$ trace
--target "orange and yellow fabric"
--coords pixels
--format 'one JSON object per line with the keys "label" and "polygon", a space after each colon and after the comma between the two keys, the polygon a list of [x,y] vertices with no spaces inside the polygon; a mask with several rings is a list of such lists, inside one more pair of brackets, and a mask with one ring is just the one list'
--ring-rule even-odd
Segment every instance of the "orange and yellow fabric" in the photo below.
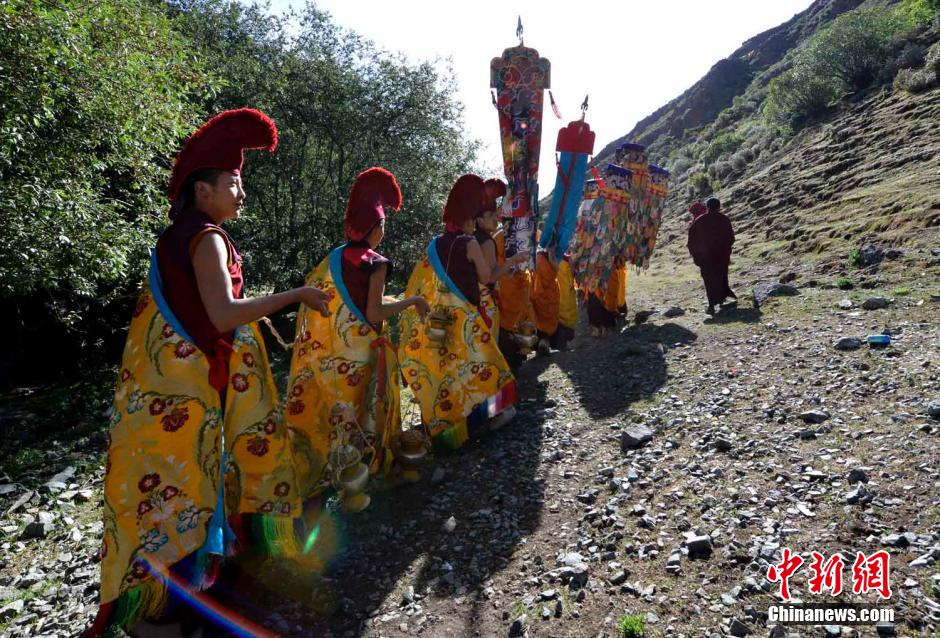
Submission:
{"label": "orange and yellow fabric", "polygon": [[[406,296],[422,296],[430,303],[432,316],[449,316],[443,343],[432,343],[416,311],[412,307],[401,314],[401,367],[405,381],[419,403],[423,422],[427,425],[435,443],[451,449],[458,448],[495,416],[515,402],[515,380],[498,346],[493,323],[486,309],[481,309],[469,303],[449,277],[438,256],[435,238],[429,245],[425,258],[417,265],[408,282]],[[481,305],[487,301],[486,297],[481,297]]]}
{"label": "orange and yellow fabric", "polygon": [[[531,299],[532,277],[528,271],[518,271],[507,274],[498,281],[499,328],[511,332],[515,332],[519,324],[527,321],[535,323],[535,315]],[[504,233],[500,233],[495,239],[498,263],[505,264],[505,238]]]}
{"label": "orange and yellow fabric", "polygon": [[610,277],[607,281],[607,289],[597,291],[597,295],[604,303],[604,310],[615,313],[620,306],[620,277],[617,270],[610,273]]}
{"label": "orange and yellow fabric", "polygon": [[270,551],[288,553],[297,549],[292,517],[300,515],[300,495],[296,486],[291,451],[265,347],[256,323],[235,329],[224,406],[219,392],[208,383],[209,361],[187,335],[163,298],[160,276],[154,256],[149,283],[138,300],[130,326],[110,418],[109,447],[104,484],[104,531],[101,552],[101,602],[110,612],[110,626],[128,628],[139,618],[159,616],[167,598],[166,579],[173,567],[188,557],[194,559],[189,581],[197,589],[201,584],[198,574],[210,558],[231,552],[236,536],[229,523],[244,532],[238,514],[254,514]]}
{"label": "orange and yellow fabric", "polygon": [[363,452],[363,461],[368,464],[373,475],[386,473],[393,459],[389,446],[391,438],[401,431],[399,369],[397,352],[387,332],[387,323],[376,330],[352,300],[342,280],[342,253],[344,246],[339,246],[307,276],[306,285],[321,288],[328,296],[329,319],[303,305],[298,313],[294,350],[291,362],[285,417],[290,432],[296,465],[297,481],[304,498],[314,497],[332,484],[328,461],[330,449],[348,440]]}
{"label": "orange and yellow fabric", "polygon": [[576,329],[578,318],[578,311],[577,296],[574,279],[570,264],[567,259],[563,259],[559,265],[557,277],[557,282],[559,290],[559,323],[564,326],[571,329]]}
{"label": "orange and yellow fabric", "polygon": [[618,279],[617,286],[617,302],[619,311],[626,312],[627,304],[626,298],[628,274],[627,266],[625,265],[618,268],[616,271]]}
{"label": "orange and yellow fabric", "polygon": [[539,251],[536,256],[536,267],[532,290],[532,304],[536,320],[536,325],[539,332],[550,336],[554,334],[558,328],[560,305],[560,291],[557,279],[557,271],[545,251]]}

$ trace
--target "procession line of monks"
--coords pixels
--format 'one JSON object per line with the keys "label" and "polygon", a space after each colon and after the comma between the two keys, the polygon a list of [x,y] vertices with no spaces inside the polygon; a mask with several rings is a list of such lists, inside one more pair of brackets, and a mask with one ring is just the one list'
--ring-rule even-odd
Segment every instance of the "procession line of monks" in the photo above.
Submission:
{"label": "procession line of monks", "polygon": [[[364,489],[371,476],[394,473],[413,480],[421,460],[432,447],[457,448],[484,430],[500,428],[515,415],[516,383],[512,370],[532,349],[564,348],[573,336],[579,308],[570,264],[540,250],[532,273],[521,267],[531,256],[505,254],[498,211],[505,183],[464,174],[452,187],[443,210],[444,232],[432,239],[410,277],[402,301],[385,297],[385,284],[395,265],[377,250],[384,236],[386,211],[399,210],[403,197],[393,174],[377,166],[360,173],[351,189],[345,212],[345,241],[312,270],[303,287],[261,297],[246,297],[239,251],[221,225],[238,217],[245,200],[241,179],[244,149],[276,149],[277,129],[270,117],[251,108],[221,112],[189,137],[174,162],[168,192],[171,222],[152,251],[150,271],[131,320],[110,417],[104,492],[104,529],[101,550],[101,609],[86,636],[112,635],[141,621],[192,607],[217,580],[223,558],[248,547],[259,553],[296,556],[309,569],[324,568],[309,546],[320,530],[320,496],[337,491],[347,512],[369,505]],[[289,379],[283,399],[275,385],[257,320],[297,303],[299,307]],[[624,304],[625,268],[608,291],[592,291],[586,298],[591,321],[612,322]],[[421,428],[403,428],[400,403],[403,388],[408,388],[421,410]],[[390,336],[387,319],[400,315],[397,344]]]}

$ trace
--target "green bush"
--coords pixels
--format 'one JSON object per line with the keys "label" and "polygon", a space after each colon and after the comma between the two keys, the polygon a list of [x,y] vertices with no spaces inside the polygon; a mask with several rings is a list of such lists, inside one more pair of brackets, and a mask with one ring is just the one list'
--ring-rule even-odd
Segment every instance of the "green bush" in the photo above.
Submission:
{"label": "green bush", "polygon": [[671,173],[676,176],[681,176],[692,167],[694,163],[692,159],[684,156],[679,156],[668,161],[668,167]]}
{"label": "green bush", "polygon": [[765,117],[772,123],[778,123],[787,126],[798,126],[808,120],[816,117],[825,112],[840,93],[839,84],[831,78],[821,75],[815,66],[805,61],[799,61],[787,71],[770,81],[768,98],[765,104]]}
{"label": "green bush", "polygon": [[935,71],[927,69],[902,69],[897,73],[893,86],[895,90],[900,90],[915,94],[924,92],[933,88],[938,85],[938,78]]}
{"label": "green bush", "polygon": [[940,11],[940,0],[902,0],[898,9],[900,13],[913,23],[919,25],[924,25],[928,24],[935,19]]}
{"label": "green bush", "polygon": [[643,616],[639,615],[623,615],[618,621],[617,627],[622,638],[643,638],[645,635],[645,620]]}
{"label": "green bush", "polygon": [[792,125],[799,125],[819,115],[827,109],[831,103],[845,93],[866,88],[881,75],[892,60],[898,44],[897,36],[913,23],[900,11],[885,7],[857,9],[840,15],[810,38],[796,53],[791,67],[770,82],[764,115],[771,121]]}
{"label": "green bush", "polygon": [[840,16],[811,38],[806,51],[821,73],[840,82],[845,90],[851,91],[865,88],[875,80],[897,46],[896,36],[912,25],[898,11],[888,8],[855,9]]}
{"label": "green bush", "polygon": [[931,46],[925,57],[925,69],[933,71],[936,75],[940,76],[940,41]]}
{"label": "green bush", "polygon": [[854,288],[854,283],[850,278],[846,277],[841,277],[836,282],[836,287],[841,290],[850,290]]}
{"label": "green bush", "polygon": [[715,136],[703,150],[700,155],[699,159],[709,164],[715,161],[720,157],[731,154],[737,150],[743,142],[743,138],[734,131],[724,131]]}
{"label": "green bush", "polygon": [[898,68],[915,68],[923,65],[925,60],[927,49],[923,44],[916,42],[910,42],[903,46],[900,52],[895,59],[895,66]]}
{"label": "green bush", "polygon": [[710,177],[708,173],[703,172],[699,172],[693,174],[689,179],[689,185],[692,192],[692,196],[701,197],[705,197],[717,190],[714,185],[718,182]]}

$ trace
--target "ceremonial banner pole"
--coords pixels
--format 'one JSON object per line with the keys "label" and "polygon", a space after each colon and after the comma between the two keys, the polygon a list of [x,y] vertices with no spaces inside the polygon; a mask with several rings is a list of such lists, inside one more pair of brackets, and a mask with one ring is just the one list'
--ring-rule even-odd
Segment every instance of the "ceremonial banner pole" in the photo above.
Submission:
{"label": "ceremonial banner pole", "polygon": [[553,193],[550,211],[546,219],[539,244],[541,248],[547,249],[554,244],[555,258],[560,261],[567,250],[575,230],[586,175],[589,156],[593,154],[595,135],[585,121],[588,100],[586,96],[582,108],[582,117],[559,130],[556,146],[558,172]]}
{"label": "ceremonial banner pole", "polygon": [[503,216],[512,217],[506,237],[506,256],[510,257],[519,252],[530,254],[528,268],[534,268],[535,231],[538,214],[538,173],[544,99],[542,92],[550,87],[550,61],[540,57],[537,50],[524,46],[521,17],[517,29],[520,45],[505,49],[501,57],[494,58],[491,63],[491,88],[495,90],[494,103],[498,112],[503,160],[508,192],[504,200]]}
{"label": "ceremonial banner pole", "polygon": [[662,218],[662,214],[668,192],[668,184],[670,173],[665,169],[653,164],[649,164],[649,179],[647,192],[649,198],[647,208],[648,213],[642,221],[639,231],[639,239],[637,243],[637,251],[635,265],[638,270],[646,270],[649,266],[651,257],[656,245],[656,241]]}

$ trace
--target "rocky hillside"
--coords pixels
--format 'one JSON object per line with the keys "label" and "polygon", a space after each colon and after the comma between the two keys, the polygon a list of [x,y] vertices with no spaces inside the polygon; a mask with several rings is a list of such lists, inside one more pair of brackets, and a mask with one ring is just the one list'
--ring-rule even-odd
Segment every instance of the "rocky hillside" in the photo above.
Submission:
{"label": "rocky hillside", "polygon": [[787,22],[748,40],[728,58],[717,62],[703,78],[681,95],[638,123],[633,130],[605,147],[596,157],[600,160],[608,159],[620,144],[629,141],[653,145],[666,135],[680,139],[692,130],[714,122],[720,112],[732,105],[735,97],[744,95],[754,79],[763,74],[763,83],[770,79],[765,75],[776,68],[787,53],[802,43],[820,27],[838,15],[861,6],[865,0],[816,0],[810,7]]}
{"label": "rocky hillside", "polygon": [[[796,55],[821,28],[845,13],[887,4],[848,0],[819,0],[791,20],[748,41],[730,57],[717,63],[696,85],[639,123],[631,132],[601,150],[594,163],[603,166],[619,143],[634,140],[649,146],[652,160],[668,167],[674,173],[660,245],[684,237],[689,218],[685,211],[690,202],[714,193],[724,201],[746,249],[753,249],[755,257],[796,255],[845,258],[864,241],[875,239],[898,246],[935,242],[940,224],[940,155],[936,146],[940,96],[930,51],[940,52],[940,29],[936,26],[906,30],[893,39],[891,56],[878,79],[864,89],[846,92],[820,115],[793,127],[780,127],[769,121],[766,115],[770,81],[793,66]],[[898,84],[899,69],[923,66],[932,79],[914,93]]]}

